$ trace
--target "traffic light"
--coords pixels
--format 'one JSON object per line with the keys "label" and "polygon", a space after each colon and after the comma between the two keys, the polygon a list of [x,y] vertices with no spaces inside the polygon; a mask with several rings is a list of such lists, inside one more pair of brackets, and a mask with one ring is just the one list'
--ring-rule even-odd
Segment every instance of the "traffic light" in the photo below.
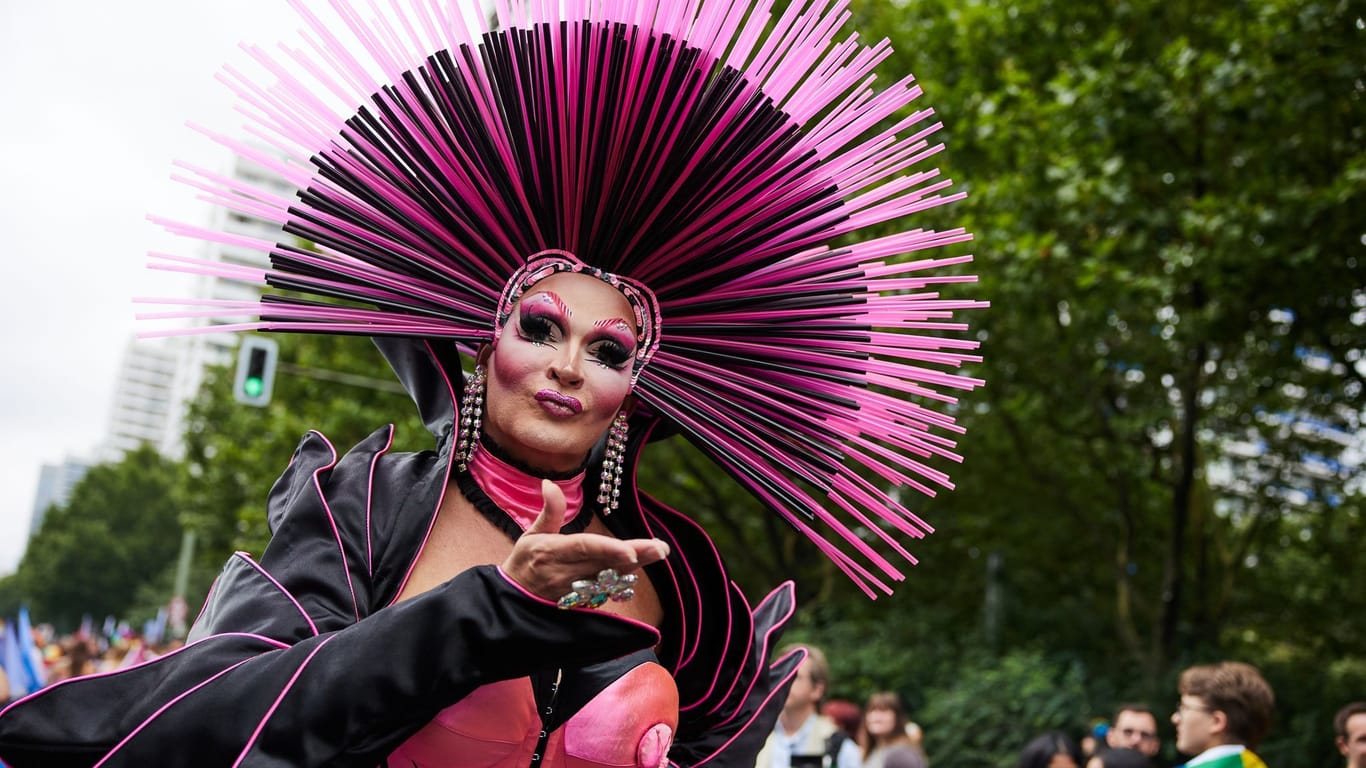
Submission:
{"label": "traffic light", "polygon": [[233,390],[235,399],[244,404],[263,408],[270,402],[278,355],[278,343],[273,339],[262,336],[243,336],[240,343]]}

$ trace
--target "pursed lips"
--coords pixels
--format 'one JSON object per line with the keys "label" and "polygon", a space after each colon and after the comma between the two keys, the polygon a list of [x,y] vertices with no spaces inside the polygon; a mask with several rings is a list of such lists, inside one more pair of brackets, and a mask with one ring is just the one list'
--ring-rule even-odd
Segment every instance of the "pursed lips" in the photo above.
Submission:
{"label": "pursed lips", "polygon": [[576,398],[551,390],[540,390],[535,396],[537,401],[566,409],[575,414],[582,413],[582,404]]}

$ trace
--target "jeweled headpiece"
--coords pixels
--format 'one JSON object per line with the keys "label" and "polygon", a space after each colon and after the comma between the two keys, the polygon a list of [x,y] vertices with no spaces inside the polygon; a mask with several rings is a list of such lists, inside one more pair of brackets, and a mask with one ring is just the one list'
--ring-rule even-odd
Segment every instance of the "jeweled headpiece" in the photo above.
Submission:
{"label": "jeweled headpiece", "polygon": [[494,318],[493,336],[495,341],[499,338],[515,304],[528,289],[553,274],[564,272],[589,274],[609,284],[623,294],[633,311],[637,330],[637,346],[633,361],[631,382],[634,387],[643,368],[653,356],[659,345],[659,332],[662,321],[657,300],[652,291],[637,281],[609,273],[585,263],[565,251],[552,249],[533,255],[532,259],[511,276],[501,293]]}
{"label": "jeweled headpiece", "polygon": [[952,487],[934,459],[954,459],[954,418],[929,407],[981,382],[955,373],[977,345],[951,316],[980,302],[942,298],[937,286],[974,279],[937,271],[971,257],[912,258],[916,252],[970,239],[962,230],[938,232],[914,228],[912,214],[956,199],[934,168],[915,169],[938,152],[932,110],[909,108],[921,92],[909,77],[875,91],[873,69],[891,53],[886,41],[868,47],[842,31],[846,2],[795,0],[775,19],[766,0],[577,0],[498,4],[496,27],[471,29],[455,1],[393,0],[394,17],[362,18],[378,5],[334,0],[341,21],[330,24],[295,2],[308,25],[301,48],[246,49],[266,75],[261,81],[229,68],[224,77],[253,121],[248,129],[274,151],[211,132],[212,138],[281,175],[300,190],[294,201],[197,168],[189,181],[225,207],[274,221],[310,245],[257,240],[165,222],[188,235],[268,251],[272,267],[264,271],[165,257],[167,268],[213,272],[300,293],[198,311],[219,314],[233,308],[254,319],[227,328],[446,338],[470,344],[491,338],[510,280],[535,254],[562,249],[601,271],[650,286],[662,321],[634,391],[652,418],[666,419],[756,496],[807,535],[869,594],[902,574],[863,537],[875,535],[912,562],[899,538],[923,536],[931,528],[898,501],[896,487]]}

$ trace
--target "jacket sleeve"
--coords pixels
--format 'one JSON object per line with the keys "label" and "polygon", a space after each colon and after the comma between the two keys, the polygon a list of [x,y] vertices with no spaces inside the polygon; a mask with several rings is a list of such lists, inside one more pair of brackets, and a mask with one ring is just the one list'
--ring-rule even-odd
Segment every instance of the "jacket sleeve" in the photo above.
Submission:
{"label": "jacket sleeve", "polygon": [[784,705],[802,656],[791,654],[776,660],[772,658],[773,647],[783,625],[791,614],[793,605],[792,584],[788,583],[771,592],[752,614],[755,644],[740,662],[741,668],[735,676],[737,684],[722,705],[712,710],[691,712],[680,718],[679,736],[670,752],[670,762],[682,768],[752,768]]}
{"label": "jacket sleeve", "polygon": [[671,764],[685,768],[712,767],[751,768],[781,709],[801,658],[793,655],[774,660],[773,653],[783,629],[795,609],[794,587],[790,582],[783,584],[752,609],[739,588],[729,580],[723,562],[710,539],[697,523],[645,494],[638,494],[649,534],[665,539],[671,546],[670,559],[653,567],[653,577],[671,584],[672,605],[664,630],[663,662],[674,674],[680,697],[680,722],[668,756]]}
{"label": "jacket sleeve", "polygon": [[380,462],[386,436],[376,432],[367,449],[354,451],[339,463],[321,435],[307,437],[271,496],[272,541],[259,563],[242,553],[231,558],[219,577],[185,647],[153,661],[118,672],[65,681],[16,702],[0,714],[0,758],[14,768],[85,766],[251,766],[258,767],[374,766],[437,713],[483,683],[527,675],[548,667],[598,663],[658,642],[654,628],[589,611],[564,611],[525,593],[494,566],[477,567],[416,598],[389,605],[401,585],[372,578],[383,567],[383,537],[370,537],[386,523],[368,513],[374,503],[401,509],[402,499],[377,499],[376,495],[408,493],[414,483],[444,481],[443,473],[416,473],[396,462]]}

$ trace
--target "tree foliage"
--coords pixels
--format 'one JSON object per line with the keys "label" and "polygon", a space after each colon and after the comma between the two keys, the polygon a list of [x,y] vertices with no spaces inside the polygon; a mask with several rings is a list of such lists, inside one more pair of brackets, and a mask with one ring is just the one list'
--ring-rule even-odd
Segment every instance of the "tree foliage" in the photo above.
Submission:
{"label": "tree foliage", "polygon": [[388,365],[370,340],[364,338],[305,335],[280,335],[280,363],[270,404],[262,409],[236,403],[231,394],[232,368],[211,369],[197,399],[190,406],[185,439],[185,467],[188,478],[185,511],[186,525],[198,532],[198,564],[213,571],[236,549],[259,553],[269,538],[265,501],[275,480],[288,464],[299,440],[314,428],[325,435],[340,455],[376,429],[395,424],[394,451],[429,449],[433,441],[417,417],[412,400],[400,389]]}
{"label": "tree foliage", "polygon": [[[925,505],[938,530],[902,591],[917,595],[917,618],[881,625],[920,641],[912,623],[945,621],[936,630],[1002,651],[1037,646],[1081,660],[1098,716],[1118,697],[1169,701],[1177,669],[1193,661],[1239,656],[1265,667],[1279,691],[1284,722],[1325,721],[1339,701],[1321,701],[1316,691],[1351,687],[1356,661],[1332,671],[1308,659],[1360,659],[1363,568],[1342,546],[1361,533],[1362,326],[1366,321],[1361,263],[1365,118],[1361,7],[1307,0],[1212,3],[924,0],[906,4],[858,3],[859,25],[896,46],[888,72],[914,71],[945,125],[944,170],[968,190],[968,200],[925,218],[974,231],[980,294],[993,305],[973,322],[984,345],[986,388],[963,402],[965,465],[954,471],[958,489]],[[1281,726],[1268,747],[1288,764],[1312,764],[1329,743]],[[839,611],[867,621],[863,607]]]}
{"label": "tree foliage", "polygon": [[[890,605],[867,606],[846,592],[803,612],[798,629],[828,646],[838,673],[860,678],[881,668],[882,683],[925,703],[949,690],[919,666],[944,662],[965,674],[977,649],[1002,653],[1041,647],[1082,664],[1086,697],[1101,717],[1121,697],[1168,703],[1182,665],[1218,658],[1243,658],[1263,666],[1279,693],[1281,721],[1266,749],[1286,766],[1322,763],[1331,747],[1322,730],[1341,699],[1322,700],[1324,690],[1362,695],[1360,642],[1366,569],[1347,553],[1364,526],[1360,478],[1366,295],[1361,266],[1366,117],[1361,6],[1308,0],[1230,3],[921,0],[911,3],[856,3],[857,26],[895,45],[887,73],[914,72],[945,126],[942,169],[969,192],[966,202],[922,215],[920,222],[974,231],[980,294],[993,306],[970,320],[983,344],[985,389],[963,400],[957,415],[968,429],[954,492],[918,505],[939,530],[917,553],[922,559]],[[1016,747],[1032,736],[1021,724],[1012,737]],[[1344,659],[1332,671],[1310,659]],[[954,638],[964,650],[945,652],[943,638]],[[1316,721],[1317,733],[1287,726]],[[960,758],[931,752],[936,765]]]}
{"label": "tree foliage", "polygon": [[87,613],[99,620],[108,615],[121,616],[132,605],[136,591],[173,565],[181,541],[177,497],[178,467],[146,445],[126,456],[121,462],[94,466],[73,489],[67,506],[51,508],[38,532],[32,537],[14,578],[20,598],[29,603],[33,614],[67,632],[75,629]]}

